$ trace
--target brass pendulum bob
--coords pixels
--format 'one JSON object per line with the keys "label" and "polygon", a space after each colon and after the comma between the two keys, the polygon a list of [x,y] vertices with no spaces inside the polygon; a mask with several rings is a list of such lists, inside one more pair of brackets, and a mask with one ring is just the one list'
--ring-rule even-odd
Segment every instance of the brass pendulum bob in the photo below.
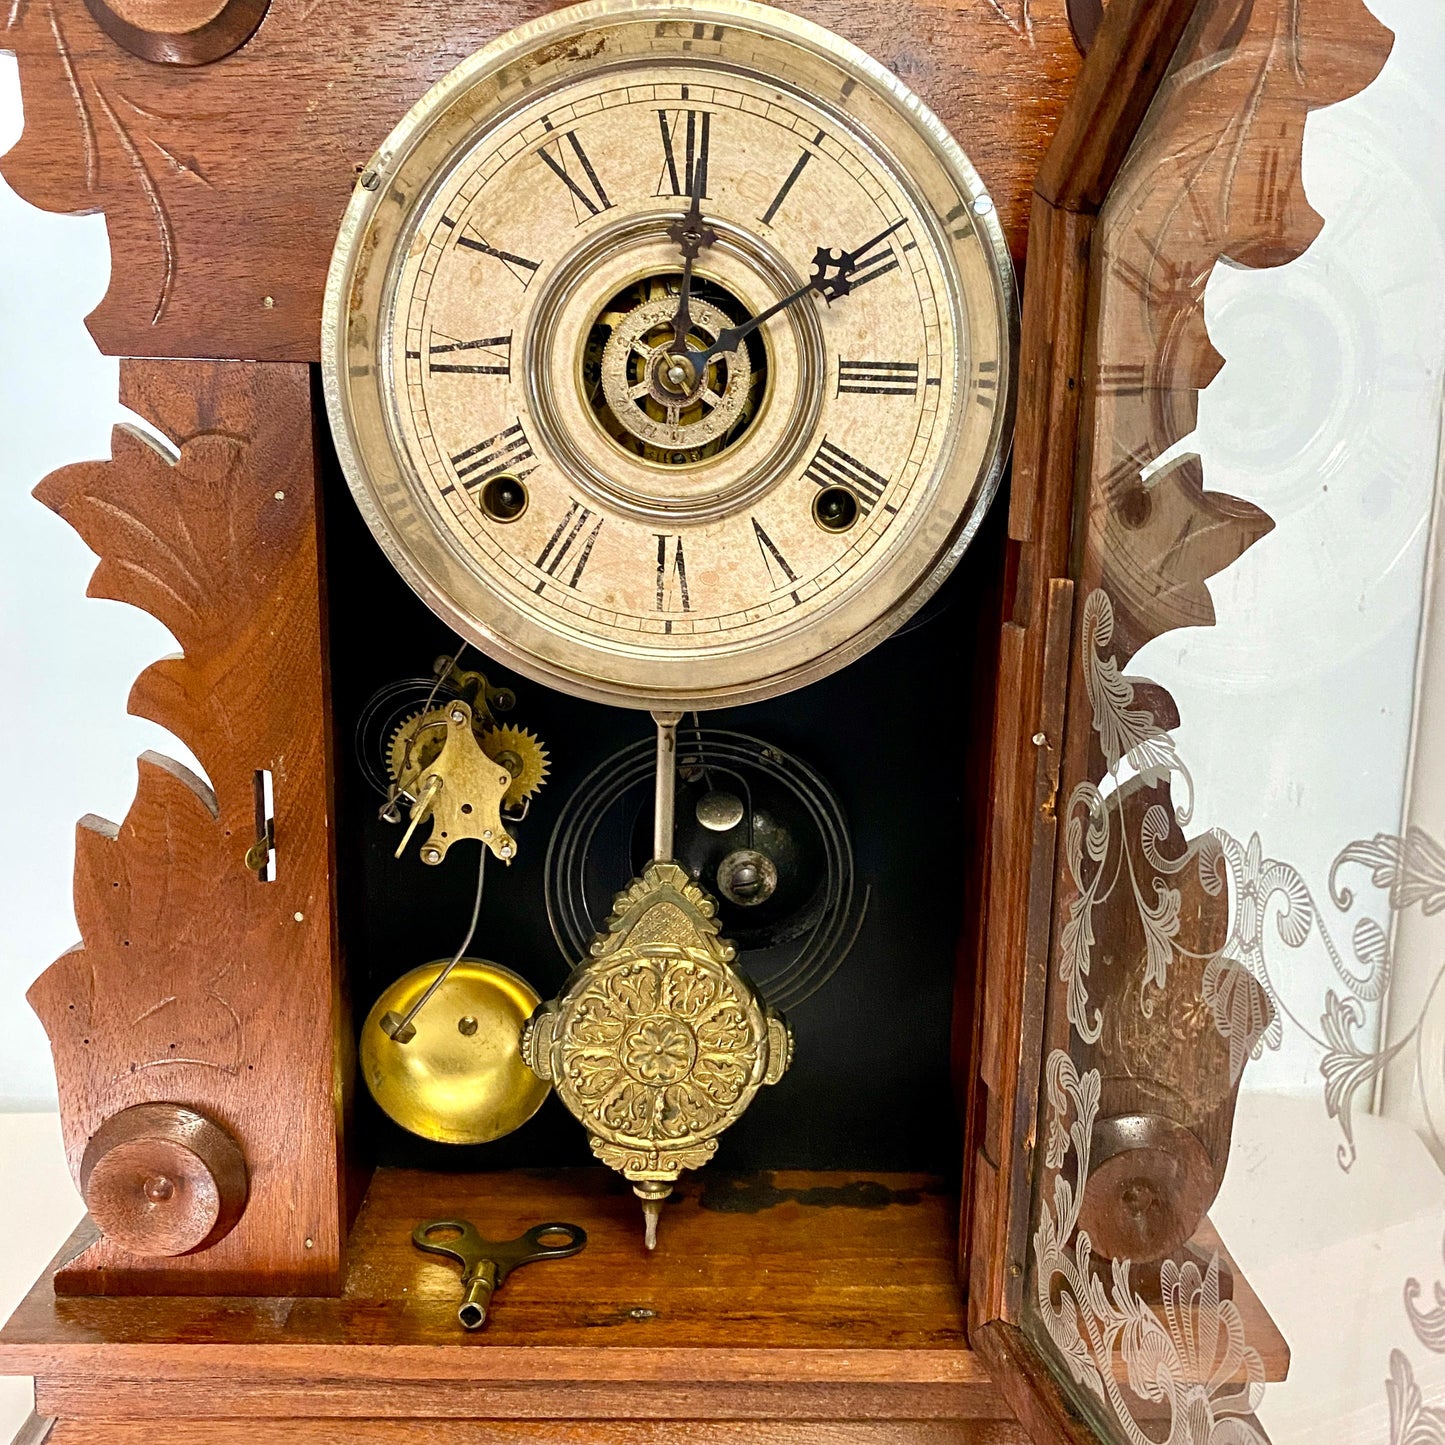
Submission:
{"label": "brass pendulum bob", "polygon": [[539,1007],[523,1031],[522,1056],[539,1077],[551,1081],[563,1102],[587,1129],[594,1154],[630,1181],[643,1206],[646,1246],[655,1248],[661,1206],[682,1170],[700,1167],[716,1152],[718,1136],[742,1115],[761,1085],[778,1082],[791,1061],[793,1041],[786,1023],[733,966],[737,949],[719,935],[715,901],[672,859],[679,713],[655,713],[657,749],[653,862],[614,901],[613,912],[559,997]]}

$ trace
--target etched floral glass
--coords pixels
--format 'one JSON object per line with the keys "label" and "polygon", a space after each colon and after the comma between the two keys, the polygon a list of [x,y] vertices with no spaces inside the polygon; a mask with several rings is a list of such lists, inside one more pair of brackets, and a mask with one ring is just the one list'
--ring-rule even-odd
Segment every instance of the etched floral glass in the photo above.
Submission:
{"label": "etched floral glass", "polygon": [[1442,581],[1441,384],[1445,368],[1445,113],[1439,85],[1445,12],[1420,0],[1213,0],[1202,5],[1100,218],[1095,240],[1076,602],[1024,1327],[1105,1439],[1190,1445],[1445,1443],[1445,585]]}

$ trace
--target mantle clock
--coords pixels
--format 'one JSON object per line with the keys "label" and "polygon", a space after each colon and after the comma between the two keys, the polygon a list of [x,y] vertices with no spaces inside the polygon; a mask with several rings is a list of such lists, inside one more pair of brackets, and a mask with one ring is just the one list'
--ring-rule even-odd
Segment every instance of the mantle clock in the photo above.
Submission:
{"label": "mantle clock", "polygon": [[[79,821],[74,894],[82,938],[28,993],[52,1041],[67,1157],[89,1215],[0,1334],[0,1369],[37,1377],[32,1441],[250,1440],[651,1441],[1017,1442],[1182,1439],[1204,1418],[1254,1442],[1261,1393],[1289,1373],[1289,1346],[1211,1222],[1242,1077],[1272,1006],[1247,969],[1222,954],[1231,897],[1172,789],[1170,695],[1121,671],[1152,636],[1214,622],[1205,582],[1271,529],[1263,511],[1205,486],[1199,459],[1177,447],[1219,362],[1204,327],[1203,289],[1216,262],[1283,265],[1318,233],[1300,178],[1305,117],[1369,84],[1391,45],[1359,0],[799,0],[785,11],[742,0],[462,0],[13,0],[4,42],[18,53],[26,125],[3,173],[37,207],[106,215],[112,283],[88,325],[150,433],[117,427],[109,458],[63,467],[35,489],[100,557],[89,591],[151,612],[182,647],[138,677],[129,706],[185,741],[205,776],[148,752],[126,817]],[[1223,1339],[1155,1379],[1142,1361],[1204,1297]],[[1134,899],[1098,880],[1136,838]],[[1097,1333],[1104,1289],[1136,1329]]]}

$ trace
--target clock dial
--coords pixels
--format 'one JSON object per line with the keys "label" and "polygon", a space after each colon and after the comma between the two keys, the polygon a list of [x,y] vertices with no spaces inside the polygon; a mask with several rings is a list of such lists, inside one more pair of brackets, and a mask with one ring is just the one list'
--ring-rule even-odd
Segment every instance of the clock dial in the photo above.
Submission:
{"label": "clock dial", "polygon": [[324,348],[328,397],[342,461],[367,517],[407,579],[459,630],[525,672],[582,694],[640,706],[714,704],[767,696],[833,670],[887,634],[924,600],[966,544],[994,488],[1009,435],[1015,328],[1011,271],[989,199],[961,152],[898,83],[845,43],[784,13],[742,3],[676,10],[605,3],[580,6],[512,34],[466,63],[416,107],[361,178],[332,266]]}

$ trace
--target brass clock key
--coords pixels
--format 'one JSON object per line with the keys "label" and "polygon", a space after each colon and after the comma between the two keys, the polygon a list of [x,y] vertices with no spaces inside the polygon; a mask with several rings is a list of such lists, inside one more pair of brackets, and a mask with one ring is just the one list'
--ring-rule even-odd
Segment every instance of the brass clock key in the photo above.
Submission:
{"label": "brass clock key", "polygon": [[450,1259],[462,1266],[463,1299],[458,1309],[458,1321],[468,1330],[481,1329],[487,1318],[492,1294],[504,1284],[511,1271],[523,1265],[539,1261],[566,1258],[578,1253],[587,1245],[586,1231],[571,1223],[547,1223],[534,1226],[515,1239],[499,1242],[483,1238],[471,1222],[459,1219],[439,1219],[418,1223],[413,1232],[413,1242],[417,1249]]}

